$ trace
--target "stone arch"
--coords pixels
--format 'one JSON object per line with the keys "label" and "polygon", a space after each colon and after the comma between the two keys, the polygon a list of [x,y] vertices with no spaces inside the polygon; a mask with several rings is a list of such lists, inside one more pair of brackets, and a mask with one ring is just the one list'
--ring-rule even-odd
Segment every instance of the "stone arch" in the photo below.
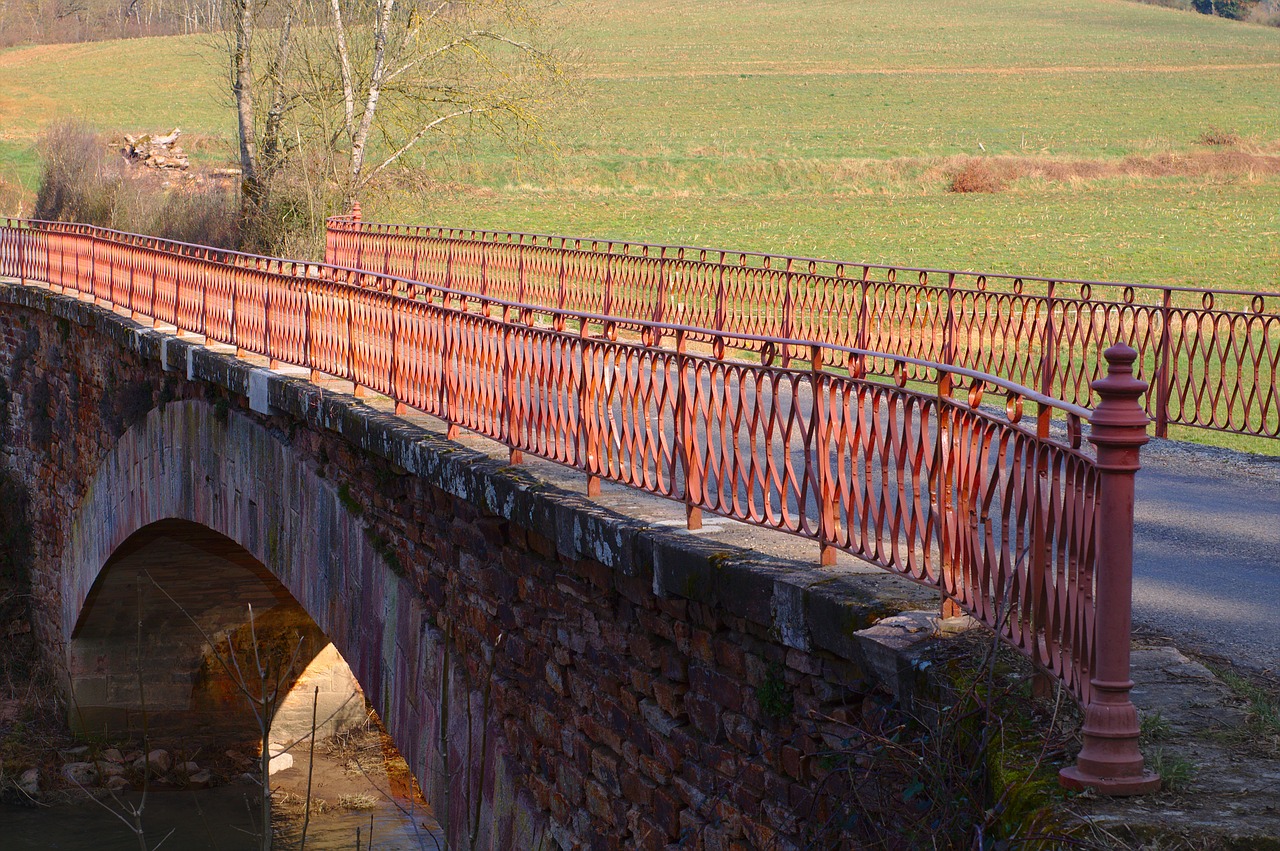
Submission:
{"label": "stone arch", "polygon": [[443,648],[419,594],[383,561],[359,517],[344,505],[337,486],[321,476],[311,461],[291,447],[287,436],[244,414],[200,400],[186,400],[155,408],[123,434],[98,467],[66,528],[57,592],[64,649],[70,648],[79,617],[104,566],[136,532],[161,521],[184,521],[205,527],[235,543],[273,574],[343,655],[398,748],[422,784],[439,750],[437,701],[418,697],[438,684]]}
{"label": "stone arch", "polygon": [[[236,543],[206,527],[184,520],[168,519],[144,526],[117,548],[99,574],[76,623],[68,651],[71,698],[68,708],[72,727],[80,732],[136,738],[145,730],[155,742],[172,738],[185,746],[207,743],[248,744],[263,736],[262,724],[244,689],[258,698],[276,691],[285,700],[267,721],[271,742],[287,745],[310,732],[311,699],[289,693],[301,677],[317,689],[319,734],[337,733],[364,720],[364,700],[341,658],[315,622],[267,568]],[[305,720],[295,704],[304,702],[307,708]],[[259,663],[266,663],[266,675],[258,676]]]}

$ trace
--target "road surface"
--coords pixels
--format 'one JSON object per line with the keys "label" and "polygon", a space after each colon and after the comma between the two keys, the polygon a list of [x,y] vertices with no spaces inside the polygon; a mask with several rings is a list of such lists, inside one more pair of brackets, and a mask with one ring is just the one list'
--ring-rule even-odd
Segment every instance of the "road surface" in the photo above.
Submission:
{"label": "road surface", "polygon": [[1280,675],[1280,631],[1273,616],[1280,599],[1280,459],[1155,440],[1143,450],[1143,470],[1138,474],[1136,499],[1134,621],[1139,630],[1173,638],[1178,646],[1224,656],[1239,664]]}

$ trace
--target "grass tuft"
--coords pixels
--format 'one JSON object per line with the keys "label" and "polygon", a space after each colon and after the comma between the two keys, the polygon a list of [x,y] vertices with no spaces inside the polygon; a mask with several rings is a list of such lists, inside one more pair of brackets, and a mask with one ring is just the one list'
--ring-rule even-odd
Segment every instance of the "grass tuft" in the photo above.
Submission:
{"label": "grass tuft", "polygon": [[1188,789],[1195,774],[1195,765],[1188,760],[1164,748],[1154,748],[1148,755],[1147,759],[1148,767],[1161,777],[1163,791],[1174,793],[1184,792]]}
{"label": "grass tuft", "polygon": [[1144,745],[1155,742],[1167,740],[1171,736],[1173,729],[1169,721],[1163,717],[1160,711],[1142,715],[1140,723],[1140,742]]}
{"label": "grass tuft", "polygon": [[1241,138],[1236,132],[1211,125],[1208,129],[1201,133],[1197,140],[1198,144],[1209,146],[1235,146],[1240,144]]}

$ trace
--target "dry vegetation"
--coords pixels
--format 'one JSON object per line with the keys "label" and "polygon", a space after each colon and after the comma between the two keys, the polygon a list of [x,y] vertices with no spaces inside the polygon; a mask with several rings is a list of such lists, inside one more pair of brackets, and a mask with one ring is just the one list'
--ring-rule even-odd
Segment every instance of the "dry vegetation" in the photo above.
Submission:
{"label": "dry vegetation", "polygon": [[1128,156],[1118,159],[1065,159],[1009,156],[949,158],[927,168],[929,174],[952,174],[948,188],[952,192],[999,192],[1015,181],[1025,179],[1065,183],[1122,178],[1148,179],[1171,178],[1251,178],[1280,175],[1280,154],[1234,148],[1241,143],[1237,134],[1215,128],[1206,131],[1198,140],[1202,145],[1232,149]]}
{"label": "dry vegetation", "polygon": [[120,154],[120,149],[75,120],[66,120],[52,125],[39,143],[44,168],[32,215],[43,220],[79,222],[182,241],[229,248],[238,247],[241,242],[233,183],[196,172],[165,172],[129,162]]}
{"label": "dry vegetation", "polygon": [[1000,191],[1006,187],[1009,179],[1004,173],[1007,169],[999,168],[988,159],[968,158],[954,175],[949,186],[950,191],[960,193],[990,193]]}

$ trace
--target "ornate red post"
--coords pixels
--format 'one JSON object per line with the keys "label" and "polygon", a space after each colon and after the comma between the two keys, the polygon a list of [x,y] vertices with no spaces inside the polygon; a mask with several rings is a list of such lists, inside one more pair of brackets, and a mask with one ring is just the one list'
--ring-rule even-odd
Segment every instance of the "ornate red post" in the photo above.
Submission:
{"label": "ornate red post", "polygon": [[1139,721],[1130,697],[1130,665],[1134,490],[1140,447],[1148,441],[1146,430],[1149,420],[1138,400],[1149,386],[1132,375],[1137,351],[1119,342],[1104,352],[1109,367],[1106,377],[1091,384],[1101,398],[1092,415],[1090,441],[1096,445],[1100,482],[1097,513],[1099,526],[1096,572],[1095,659],[1090,696],[1082,729],[1084,744],[1075,765],[1060,770],[1060,783],[1071,789],[1090,788],[1105,795],[1135,795],[1157,790],[1161,782],[1157,774],[1146,769],[1139,748]]}
{"label": "ornate red post", "polygon": [[350,218],[357,226],[350,229],[351,238],[355,245],[354,260],[345,256],[343,266],[348,262],[353,262],[353,268],[363,270],[363,238],[358,226],[362,218],[361,207],[359,201],[353,201],[351,207]]}

